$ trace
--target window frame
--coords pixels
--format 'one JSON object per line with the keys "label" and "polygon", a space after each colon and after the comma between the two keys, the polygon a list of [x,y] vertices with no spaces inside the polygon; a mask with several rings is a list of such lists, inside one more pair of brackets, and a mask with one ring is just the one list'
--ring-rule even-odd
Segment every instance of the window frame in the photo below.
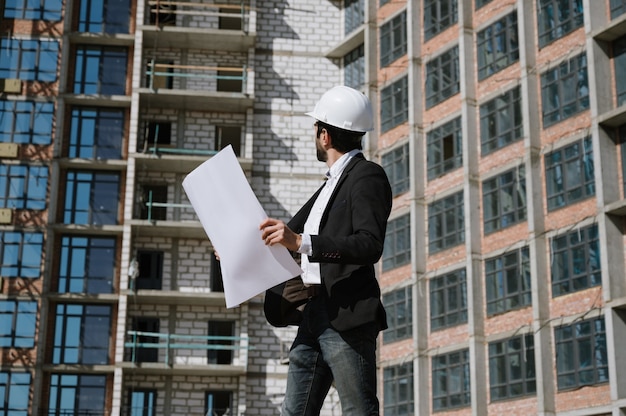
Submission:
{"label": "window frame", "polygon": [[411,228],[410,214],[405,214],[387,222],[387,226],[383,251],[382,262],[382,270],[386,271],[406,265],[411,263],[411,237],[410,226]]}
{"label": "window frame", "polygon": [[54,341],[52,347],[52,364],[108,365],[111,361],[109,344],[111,336],[112,312],[112,306],[95,304],[72,304],[60,303],[56,305],[54,320]]}
{"label": "window frame", "polygon": [[385,153],[381,157],[381,164],[386,173],[391,185],[393,198],[410,190],[410,177],[409,154],[409,143],[407,142]]}
{"label": "window frame", "polygon": [[3,10],[5,19],[36,20],[55,22],[62,20],[63,4],[62,0],[39,0],[39,7],[28,7],[32,2],[25,0],[6,0]]}
{"label": "window frame", "polygon": [[29,403],[31,395],[31,387],[32,374],[29,372],[13,371],[0,371],[0,391],[5,392],[0,399],[0,414],[15,416],[29,416]]}
{"label": "window frame", "polygon": [[[139,389],[135,387],[128,389],[128,410],[130,415],[135,416],[152,416],[156,414],[157,398],[158,393],[156,389]],[[141,406],[138,405],[137,401],[141,401]]]}
{"label": "window frame", "polygon": [[[554,331],[555,351],[555,363],[558,391],[574,390],[584,386],[590,386],[609,382],[609,374],[605,324],[604,317],[600,317],[589,319],[555,327]],[[581,379],[581,365],[579,361],[586,350],[586,357],[591,365],[586,367],[585,372],[591,372],[592,380],[586,382]],[[598,365],[598,361],[604,359],[604,363]],[[569,382],[565,384],[566,378],[570,378]],[[565,362],[569,357],[572,362]]]}
{"label": "window frame", "polygon": [[2,258],[0,265],[0,275],[9,278],[36,279],[41,278],[41,266],[43,255],[43,233],[39,232],[13,231],[0,231],[0,254]]}
{"label": "window frame", "polygon": [[0,142],[9,143],[40,145],[49,145],[52,143],[53,131],[53,122],[55,118],[55,103],[50,101],[40,101],[0,100],[0,135]]}
{"label": "window frame", "polygon": [[[131,2],[127,0],[81,0],[78,14],[77,31],[85,33],[93,33],[112,34],[129,33],[130,28],[131,10]],[[127,6],[126,20],[123,19],[124,15],[123,11],[120,6],[121,1],[127,3],[121,6]],[[102,10],[95,10],[96,6],[101,6]]]}
{"label": "window frame", "polygon": [[[432,380],[432,405],[434,411],[439,411],[471,406],[471,383],[470,372],[469,349],[462,349],[448,353],[436,355],[431,358]],[[456,394],[448,394],[449,391],[456,391]]]}
{"label": "window frame", "polygon": [[524,164],[512,169],[490,178],[486,179],[482,182],[483,224],[483,230],[485,235],[497,232],[527,220],[527,214],[525,169]]}
{"label": "window frame", "polygon": [[584,52],[563,62],[558,65],[543,72],[540,77],[541,81],[541,100],[543,129],[548,128],[590,108],[590,101],[586,53]]}
{"label": "window frame", "polygon": [[597,223],[587,226],[550,238],[550,252],[551,258],[550,273],[553,298],[564,295],[584,290],[602,285],[602,270],[600,262],[601,249],[599,239]]}
{"label": "window frame", "polygon": [[480,105],[479,109],[481,148],[481,155],[485,156],[522,139],[523,135],[522,99],[519,86],[517,86]]}
{"label": "window frame", "polygon": [[125,136],[125,125],[126,115],[124,109],[107,108],[73,107],[70,112],[69,138],[66,152],[69,158],[82,158],[99,160],[116,159],[122,159],[122,149]]}
{"label": "window frame", "polygon": [[383,294],[382,299],[383,304],[387,312],[388,328],[383,331],[383,344],[391,343],[411,338],[413,333],[412,328],[413,317],[412,306],[412,286],[405,286],[405,287]]}
{"label": "window frame", "polygon": [[[486,303],[486,311],[488,317],[527,307],[532,305],[532,294],[530,264],[530,254],[528,245],[518,249],[509,251],[500,255],[488,258],[484,262]],[[517,281],[513,280],[515,276],[519,279]]]}
{"label": "window frame", "polygon": [[[99,414],[104,414],[105,408],[107,375],[92,374],[52,373],[50,376],[48,414],[81,414],[89,412]],[[75,406],[72,408],[64,408],[60,407],[62,403],[71,403]],[[78,400],[80,396],[89,397],[89,400]]]}
{"label": "window frame", "polygon": [[493,341],[488,344],[488,354],[490,399],[492,402],[522,397],[536,394],[536,371],[534,341],[533,333],[511,337],[503,340]]}
{"label": "window frame", "polygon": [[464,192],[460,191],[453,194],[435,201],[428,205],[428,245],[430,254],[437,253],[464,243],[465,239],[464,204]]}
{"label": "window frame", "polygon": [[433,38],[437,35],[458,22],[458,4],[457,0],[424,0],[424,38],[427,41]]}
{"label": "window frame", "polygon": [[592,140],[590,136],[564,146],[544,155],[547,206],[548,212],[554,211],[595,196],[596,192],[595,183],[594,158]]}
{"label": "window frame", "polygon": [[412,415],[414,410],[414,381],[413,372],[414,374],[413,362],[410,360],[403,364],[399,365],[383,367],[383,390],[384,398],[383,403],[385,415]]}
{"label": "window frame", "polygon": [[344,28],[344,35],[348,35],[363,25],[365,16],[365,7],[364,0],[343,0]]}
{"label": "window frame", "polygon": [[33,301],[10,299],[0,299],[0,330],[0,348],[34,348],[37,328],[37,318],[39,310],[37,301]]}
{"label": "window frame", "polygon": [[405,9],[403,11],[382,25],[381,24],[379,38],[380,50],[379,65],[381,69],[389,66],[395,61],[407,53],[408,40],[407,33],[407,13]]}
{"label": "window frame", "polygon": [[47,205],[47,190],[49,171],[48,166],[26,165],[21,164],[17,165],[0,164],[0,207],[5,208],[40,211],[46,209]]}
{"label": "window frame", "polygon": [[364,44],[361,44],[342,57],[343,68],[344,84],[358,90],[365,84],[365,65]]}
{"label": "window frame", "polygon": [[[427,149],[427,176],[429,181],[440,177],[461,167],[463,163],[463,132],[461,124],[461,115],[454,119],[426,133]],[[450,153],[449,157],[446,156]]]}
{"label": "window frame", "polygon": [[615,19],[625,13],[626,13],[626,0],[610,0],[610,17],[612,20]]}
{"label": "window frame", "polygon": [[460,92],[460,75],[459,46],[456,45],[443,52],[426,63],[425,100],[427,110],[445,101]]}
{"label": "window frame", "polygon": [[[466,268],[461,268],[429,279],[429,305],[430,327],[431,332],[441,330],[460,325],[466,324],[468,319],[467,283]],[[435,305],[441,305],[437,308]]]}
{"label": "window frame", "polygon": [[402,124],[408,120],[408,78],[406,75],[392,83],[381,90],[380,99],[380,119],[381,133],[384,133]]}
{"label": "window frame", "polygon": [[[52,39],[38,38],[36,39],[0,38],[0,54],[10,57],[0,61],[0,78],[11,78],[29,81],[49,82],[51,83],[57,81],[57,64],[59,57],[59,41]],[[3,62],[7,62],[6,67]],[[29,62],[33,64],[28,66]]]}
{"label": "window frame", "polygon": [[[59,259],[58,286],[58,293],[107,294],[114,293],[117,259],[117,241],[116,237],[77,235],[62,235],[60,241],[61,248]],[[75,275],[80,270],[82,275]]]}
{"label": "window frame", "polygon": [[119,221],[119,201],[122,178],[117,171],[85,171],[73,169],[66,171],[65,178],[66,191],[63,209],[63,224],[116,225]]}
{"label": "window frame", "polygon": [[82,45],[77,45],[74,52],[75,61],[74,75],[72,85],[73,94],[94,95],[125,95],[126,91],[129,48],[114,46]]}
{"label": "window frame", "polygon": [[[493,75],[501,71],[519,60],[518,30],[517,11],[515,10],[498,20],[476,34],[477,52],[477,76],[479,81],[484,80]],[[487,62],[489,57],[491,57],[491,62]],[[498,57],[498,52],[502,55]]]}
{"label": "window frame", "polygon": [[[538,44],[540,49],[563,37],[584,25],[584,15],[583,0],[569,0],[567,3],[568,10],[564,13],[559,6],[564,3],[560,0],[537,0],[537,24]],[[558,18],[565,15],[567,18],[561,21]],[[550,15],[554,16],[554,19],[550,19]]]}

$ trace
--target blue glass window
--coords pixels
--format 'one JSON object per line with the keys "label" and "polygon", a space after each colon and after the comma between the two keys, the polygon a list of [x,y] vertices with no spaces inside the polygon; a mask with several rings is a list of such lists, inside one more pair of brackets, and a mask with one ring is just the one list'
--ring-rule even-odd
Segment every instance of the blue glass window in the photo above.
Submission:
{"label": "blue glass window", "polygon": [[0,101],[0,142],[7,143],[46,145],[51,143],[54,114],[54,103],[50,102],[16,101]]}
{"label": "blue glass window", "polygon": [[92,225],[117,224],[118,220],[118,213],[120,178],[119,173],[99,172],[67,171],[65,207],[63,220],[65,224],[88,224]]}
{"label": "blue glass window", "polygon": [[41,265],[43,244],[43,234],[38,232],[26,232],[6,231],[0,233],[1,241],[1,250],[2,260],[0,268],[0,275],[7,277],[34,278],[39,278]]}
{"label": "blue glass window", "polygon": [[76,236],[64,236],[62,239],[59,278],[59,293],[84,293],[93,294],[113,292],[113,281],[115,274],[115,268],[116,242],[115,238],[103,238]]}
{"label": "blue glass window", "polygon": [[74,86],[73,90],[75,94],[124,95],[126,90],[126,79],[128,52],[127,48],[111,47],[87,46],[82,46],[77,48]]}
{"label": "blue glass window", "polygon": [[114,34],[115,33],[129,33],[130,11],[131,6],[129,0],[81,0],[80,4],[78,30],[79,32],[102,33]]}
{"label": "blue glass window", "polygon": [[48,173],[48,167],[44,166],[12,165],[1,164],[0,167],[0,208],[10,208],[23,209],[42,210],[46,208],[46,196]]}
{"label": "blue glass window", "polygon": [[37,309],[39,304],[35,301],[0,300],[0,348],[33,348],[35,344],[34,342],[37,323]]}
{"label": "blue glass window", "polygon": [[68,156],[72,158],[82,158],[102,160],[107,159],[121,159],[122,145],[124,134],[124,111],[112,109],[78,108],[74,108],[71,113],[71,121],[69,151]]}
{"label": "blue glass window", "polygon": [[60,21],[62,18],[62,0],[6,0],[4,8],[4,17],[8,19],[38,20],[51,21]]}
{"label": "blue glass window", "polygon": [[350,33],[362,25],[364,21],[364,0],[344,0],[344,29],[345,35]]}
{"label": "blue glass window", "polygon": [[53,364],[78,364],[93,365],[109,363],[109,342],[111,330],[111,306],[105,305],[90,305],[58,304],[56,310],[53,355]]}
{"label": "blue glass window", "polygon": [[35,39],[25,39],[3,38],[0,42],[0,57],[0,78],[13,78],[30,81],[53,82],[57,80],[57,64],[59,49],[59,43],[53,40]]}
{"label": "blue glass window", "polygon": [[49,415],[101,415],[105,414],[106,386],[106,376],[100,375],[52,374],[50,377],[50,384],[49,403],[47,413]]}
{"label": "blue glass window", "polygon": [[129,391],[129,397],[130,407],[129,416],[156,416],[156,405],[157,391],[150,389],[133,389]]}
{"label": "blue glass window", "polygon": [[29,405],[31,373],[15,372],[10,372],[2,371],[0,374],[0,398],[4,399],[0,401],[0,415],[21,416],[29,416]]}

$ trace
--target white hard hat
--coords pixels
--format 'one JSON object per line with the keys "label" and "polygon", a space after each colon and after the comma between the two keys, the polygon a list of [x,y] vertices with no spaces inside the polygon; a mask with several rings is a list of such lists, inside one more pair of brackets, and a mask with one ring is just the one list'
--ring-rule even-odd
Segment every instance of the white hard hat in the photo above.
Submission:
{"label": "white hard hat", "polygon": [[365,132],[374,130],[373,121],[373,114],[370,101],[366,95],[355,89],[345,86],[336,86],[324,93],[316,105],[313,111],[305,114],[329,125],[354,132]]}

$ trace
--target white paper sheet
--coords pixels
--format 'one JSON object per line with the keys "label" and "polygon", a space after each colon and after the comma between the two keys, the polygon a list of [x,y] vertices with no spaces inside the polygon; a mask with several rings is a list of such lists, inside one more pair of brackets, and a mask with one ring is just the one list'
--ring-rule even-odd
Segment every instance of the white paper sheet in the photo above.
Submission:
{"label": "white paper sheet", "polygon": [[278,245],[267,247],[261,237],[260,224],[267,216],[252,190],[230,145],[187,175],[182,184],[185,191],[208,236],[220,257],[226,304],[228,308],[235,307],[270,288],[302,273],[302,271],[285,247]]}

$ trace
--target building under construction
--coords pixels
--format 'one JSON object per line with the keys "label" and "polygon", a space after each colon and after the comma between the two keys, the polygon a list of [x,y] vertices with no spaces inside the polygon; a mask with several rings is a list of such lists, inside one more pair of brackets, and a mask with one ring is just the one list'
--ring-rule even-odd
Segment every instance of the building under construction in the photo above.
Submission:
{"label": "building under construction", "polygon": [[[626,344],[626,274],[625,270],[626,163],[626,0],[256,0],[230,1],[108,0],[1,0],[0,17],[0,416],[278,415],[286,385],[287,355],[296,328],[273,328],[264,320],[262,294],[236,308],[226,308],[220,271],[212,247],[181,185],[187,174],[226,146],[232,146],[250,185],[269,216],[288,220],[320,185],[326,166],[315,159],[313,120],[306,116],[324,91],[345,84],[365,92],[374,104],[376,129],[365,137],[364,153],[386,169],[395,195],[383,256],[377,267],[390,327],[379,336],[379,394],[382,415],[497,415],[626,416],[626,360],[618,347]],[[331,388],[322,415],[341,415],[338,396]]]}

